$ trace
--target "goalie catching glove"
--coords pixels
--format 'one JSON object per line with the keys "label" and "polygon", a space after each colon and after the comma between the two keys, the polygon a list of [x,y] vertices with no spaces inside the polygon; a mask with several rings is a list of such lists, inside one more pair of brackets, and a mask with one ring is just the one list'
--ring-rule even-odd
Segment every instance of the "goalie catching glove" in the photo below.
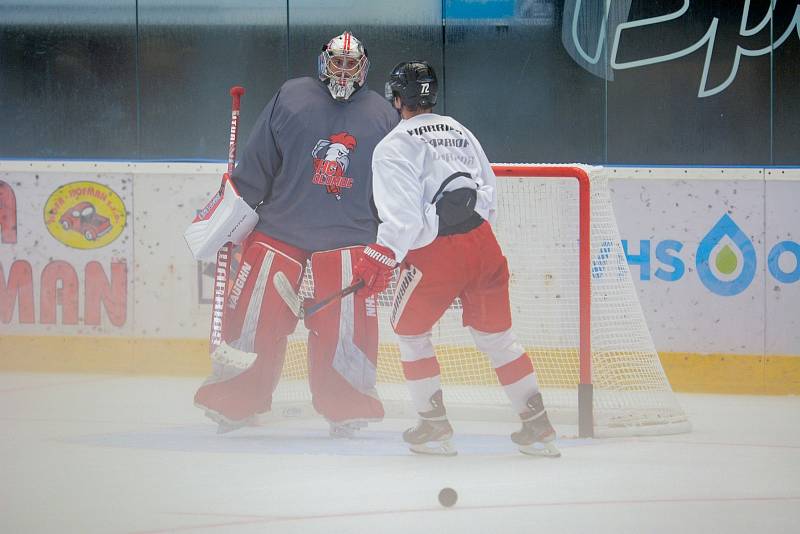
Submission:
{"label": "goalie catching glove", "polygon": [[240,244],[254,228],[259,218],[257,214],[244,200],[238,193],[227,172],[223,177],[221,189],[198,214],[184,233],[185,239],[195,259],[199,260],[214,261],[218,252],[226,243],[231,242],[235,245]]}
{"label": "goalie catching glove", "polygon": [[353,283],[362,280],[365,285],[357,292],[357,296],[368,297],[381,292],[387,288],[391,280],[393,270],[398,265],[393,251],[387,247],[377,244],[371,244],[364,249],[361,256],[353,269]]}

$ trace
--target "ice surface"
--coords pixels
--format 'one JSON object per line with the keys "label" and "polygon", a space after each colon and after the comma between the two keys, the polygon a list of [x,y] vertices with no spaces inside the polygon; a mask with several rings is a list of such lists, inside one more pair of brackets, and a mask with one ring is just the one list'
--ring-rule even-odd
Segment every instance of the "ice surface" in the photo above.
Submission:
{"label": "ice surface", "polygon": [[[734,533],[800,532],[800,397],[679,395],[695,427],[691,434],[661,437],[594,440],[568,438],[576,429],[558,426],[562,459],[530,458],[516,452],[508,437],[515,425],[454,421],[459,456],[454,458],[418,457],[406,451],[399,433],[413,421],[389,420],[369,427],[355,440],[331,440],[322,420],[283,422],[217,436],[214,426],[191,403],[198,379],[28,374],[0,374],[0,532],[139,533],[143,532],[454,533]],[[446,510],[437,503],[437,492],[446,485],[458,490],[457,506]]]}

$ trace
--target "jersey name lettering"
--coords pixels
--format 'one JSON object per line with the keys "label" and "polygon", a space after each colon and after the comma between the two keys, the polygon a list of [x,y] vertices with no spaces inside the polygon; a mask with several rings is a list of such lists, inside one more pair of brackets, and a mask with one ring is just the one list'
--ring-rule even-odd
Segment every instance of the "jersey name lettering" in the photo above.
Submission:
{"label": "jersey name lettering", "polygon": [[431,139],[427,142],[434,147],[453,147],[464,148],[468,146],[468,143],[466,139]]}
{"label": "jersey name lettering", "polygon": [[475,165],[475,157],[470,155],[455,154],[446,152],[445,153],[435,152],[433,156],[435,160],[439,160],[451,162],[459,162],[465,165],[470,166]]}
{"label": "jersey name lettering", "polygon": [[418,127],[410,130],[406,130],[409,135],[412,136],[417,135],[417,136],[421,135],[425,133],[432,132],[455,131],[460,134],[463,132],[447,124],[441,123],[436,124],[428,125]]}

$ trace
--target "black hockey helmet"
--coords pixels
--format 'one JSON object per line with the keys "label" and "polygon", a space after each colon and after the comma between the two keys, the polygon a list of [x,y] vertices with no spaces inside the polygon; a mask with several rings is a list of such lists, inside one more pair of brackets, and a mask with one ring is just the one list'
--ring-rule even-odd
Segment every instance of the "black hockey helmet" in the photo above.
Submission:
{"label": "black hockey helmet", "polygon": [[415,110],[419,107],[426,108],[431,108],[436,104],[438,88],[438,81],[434,70],[430,64],[424,61],[411,60],[397,64],[392,70],[385,88],[385,95],[388,100],[392,101],[395,96],[399,96],[402,104],[411,110]]}

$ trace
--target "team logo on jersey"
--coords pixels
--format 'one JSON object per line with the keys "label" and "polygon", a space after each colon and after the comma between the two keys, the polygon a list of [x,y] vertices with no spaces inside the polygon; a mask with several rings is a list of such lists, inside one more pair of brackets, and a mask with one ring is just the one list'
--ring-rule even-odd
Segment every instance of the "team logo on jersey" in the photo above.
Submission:
{"label": "team logo on jersey", "polygon": [[355,150],[357,143],[356,138],[347,132],[339,132],[326,139],[320,139],[312,151],[314,170],[312,183],[325,186],[328,193],[334,195],[337,200],[341,200],[342,190],[352,188],[353,179],[345,175],[349,165],[351,152]]}

